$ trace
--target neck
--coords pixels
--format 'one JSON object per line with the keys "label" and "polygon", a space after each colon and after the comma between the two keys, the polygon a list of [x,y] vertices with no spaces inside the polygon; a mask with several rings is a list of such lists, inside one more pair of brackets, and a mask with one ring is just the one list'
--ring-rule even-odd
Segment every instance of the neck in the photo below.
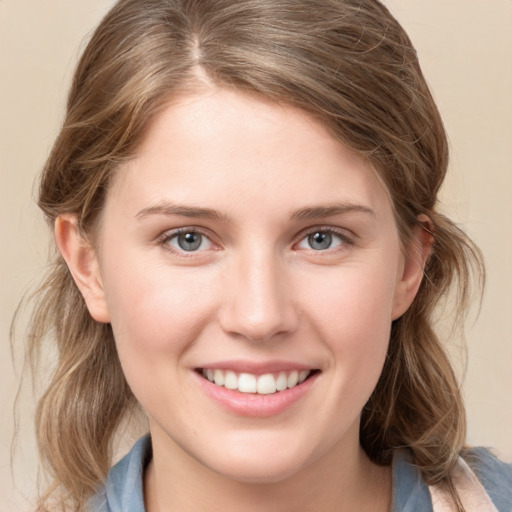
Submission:
{"label": "neck", "polygon": [[358,445],[353,451],[342,458],[336,449],[293,476],[271,483],[252,483],[236,481],[203,467],[194,460],[184,466],[173,457],[163,456],[160,450],[153,450],[155,455],[145,472],[144,491],[147,512],[159,512],[208,510],[212,512],[254,512],[264,510],[268,512],[304,512],[314,510],[320,512],[340,512],[357,510],[361,512],[386,512],[391,509],[391,468],[377,466],[371,462]]}

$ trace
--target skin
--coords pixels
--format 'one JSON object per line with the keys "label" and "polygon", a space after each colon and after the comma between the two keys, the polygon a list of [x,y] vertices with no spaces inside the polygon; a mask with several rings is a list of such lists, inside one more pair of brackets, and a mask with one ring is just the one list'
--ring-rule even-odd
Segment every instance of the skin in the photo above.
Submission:
{"label": "skin", "polygon": [[[418,229],[411,250],[403,251],[388,195],[370,165],[331,137],[324,127],[302,111],[223,89],[213,89],[190,97],[175,99],[151,126],[136,157],[119,170],[107,195],[97,241],[93,247],[79,237],[74,215],[62,215],[56,222],[56,241],[96,321],[111,322],[123,370],[134,393],[149,417],[154,456],[145,474],[145,498],[148,512],[173,510],[272,511],[390,510],[391,472],[370,462],[358,443],[360,413],[376,384],[386,356],[391,322],[405,312],[417,292],[431,241]],[[305,396],[281,413],[263,417],[247,417],[225,409],[204,393],[196,369],[225,359],[263,362],[285,360],[320,370]],[[183,251],[174,235],[177,228],[200,230],[204,237],[198,251]],[[307,235],[332,232],[332,245],[323,249],[313,248]],[[175,205],[214,210],[216,216],[188,210],[176,210]]]}

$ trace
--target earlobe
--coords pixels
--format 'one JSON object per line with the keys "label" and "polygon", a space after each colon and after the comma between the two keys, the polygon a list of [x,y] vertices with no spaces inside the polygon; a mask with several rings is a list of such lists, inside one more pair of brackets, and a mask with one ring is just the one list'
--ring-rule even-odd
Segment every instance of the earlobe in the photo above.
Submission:
{"label": "earlobe", "polygon": [[77,286],[85,300],[88,309],[94,320],[104,323],[110,322],[110,316],[106,301],[96,253],[90,245],[81,234],[79,230],[76,215],[70,214],[65,214],[58,217],[55,222],[54,233],[57,246],[69,269]]}
{"label": "earlobe", "polygon": [[432,248],[433,238],[432,232],[433,228],[432,222],[428,216],[422,214],[418,217],[418,221],[414,231],[412,239],[404,257],[404,264],[395,292],[395,296],[392,314],[392,320],[395,320],[404,314],[412,303],[418,291],[424,276],[424,270]]}

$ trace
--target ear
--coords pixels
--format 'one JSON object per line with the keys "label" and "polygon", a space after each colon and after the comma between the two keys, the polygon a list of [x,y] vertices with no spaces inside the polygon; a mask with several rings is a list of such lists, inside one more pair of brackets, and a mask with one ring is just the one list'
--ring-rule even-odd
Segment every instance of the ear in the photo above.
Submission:
{"label": "ear", "polygon": [[58,217],[55,222],[54,231],[55,239],[60,252],[66,262],[76,284],[85,300],[88,310],[95,321],[106,323],[110,322],[110,315],[106,303],[104,290],[101,278],[97,256],[95,251],[80,233],[76,215],[72,214],[65,214]]}
{"label": "ear", "polygon": [[418,216],[416,227],[414,229],[412,238],[408,246],[404,250],[404,263],[399,275],[395,293],[392,315],[392,320],[395,320],[404,314],[412,303],[417,293],[424,275],[424,269],[432,248],[433,238],[432,232],[433,228],[432,222],[428,216],[422,214]]}

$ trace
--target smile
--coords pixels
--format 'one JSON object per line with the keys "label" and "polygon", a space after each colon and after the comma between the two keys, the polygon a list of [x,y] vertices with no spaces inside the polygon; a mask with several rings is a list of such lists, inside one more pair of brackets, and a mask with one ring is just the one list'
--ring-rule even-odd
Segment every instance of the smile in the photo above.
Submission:
{"label": "smile", "polygon": [[231,370],[213,369],[200,369],[198,372],[206,379],[217,386],[242,393],[247,393],[267,395],[294,388],[304,382],[316,370],[300,370],[282,371],[276,374],[270,373],[259,375],[244,372],[240,373]]}

